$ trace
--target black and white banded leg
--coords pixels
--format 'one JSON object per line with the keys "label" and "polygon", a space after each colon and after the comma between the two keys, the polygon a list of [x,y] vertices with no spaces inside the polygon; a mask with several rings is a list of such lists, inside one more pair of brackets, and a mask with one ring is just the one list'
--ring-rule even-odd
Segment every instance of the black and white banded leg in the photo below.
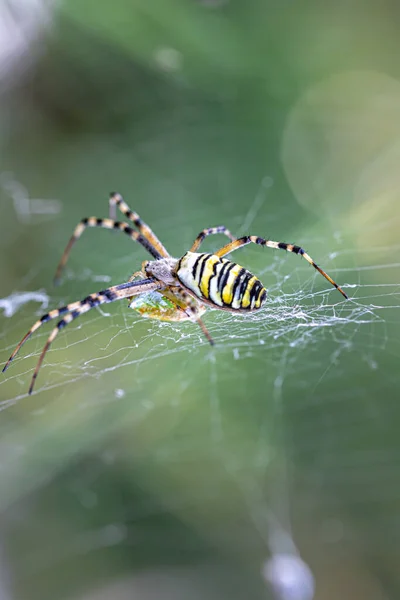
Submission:
{"label": "black and white banded leg", "polygon": [[30,338],[32,334],[44,324],[65,314],[50,334],[40,356],[33,375],[29,389],[29,394],[31,394],[40,368],[44,358],[49,348],[61,329],[81,315],[102,304],[112,302],[161,288],[162,284],[154,279],[149,278],[133,282],[128,282],[114,286],[96,293],[92,293],[81,301],[74,302],[58,309],[55,309],[44,315],[37,321],[33,325],[20,342],[15,349],[4,367],[2,372],[5,372],[16,355],[25,342]]}
{"label": "black and white banded leg", "polygon": [[229,239],[233,241],[236,239],[228,229],[224,226],[217,226],[215,227],[207,228],[201,231],[195,240],[191,248],[190,247],[190,252],[197,252],[197,251],[201,244],[207,236],[217,234],[222,234],[226,235]]}
{"label": "black and white banded leg", "polygon": [[55,286],[59,283],[62,271],[66,265],[69,255],[74,244],[82,235],[86,228],[91,228],[96,227],[120,231],[124,233],[132,239],[138,242],[156,259],[162,258],[160,254],[147,238],[140,233],[136,231],[127,223],[106,218],[89,217],[81,220],[76,227],[63,253],[57,268],[54,280]]}
{"label": "black and white banded leg", "polygon": [[279,242],[268,240],[255,236],[244,236],[226,245],[214,253],[217,256],[222,257],[247,244],[252,243],[270,248],[279,249],[300,255],[302,257],[310,264],[326,279],[348,300],[348,297],[341,287],[339,287],[331,277],[317,265],[311,257],[299,246],[292,244],[288,244],[284,242]]}
{"label": "black and white banded leg", "polygon": [[156,249],[160,256],[165,257],[169,257],[169,253],[150,227],[146,224],[136,212],[131,210],[124,200],[120,193],[112,192],[109,199],[109,214],[111,219],[116,219],[116,207],[132,222],[135,224],[142,236],[148,240],[152,246]]}

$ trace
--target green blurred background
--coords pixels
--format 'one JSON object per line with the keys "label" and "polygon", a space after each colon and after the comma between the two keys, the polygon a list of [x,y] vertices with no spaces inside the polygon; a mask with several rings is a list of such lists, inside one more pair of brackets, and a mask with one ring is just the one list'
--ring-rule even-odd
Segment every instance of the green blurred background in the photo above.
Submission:
{"label": "green blurred background", "polygon": [[[142,249],[110,231],[88,231],[74,249],[61,288],[51,288],[54,269],[74,226],[83,216],[108,216],[107,193],[117,189],[151,226],[174,256],[182,255],[202,228],[222,224],[238,235],[250,233],[302,245],[350,295],[348,303],[299,257],[254,247],[241,250],[233,258],[260,276],[270,293],[266,309],[252,319],[209,310],[203,319],[217,343],[212,351],[193,324],[159,324],[141,319],[122,302],[90,313],[62,332],[46,357],[32,397],[26,395],[32,371],[49,332],[45,327],[30,340],[0,382],[0,575],[3,599],[126,599],[269,598],[305,600],[311,596],[302,577],[295,579],[291,596],[268,583],[264,567],[282,553],[299,554],[313,572],[317,600],[399,598],[400,522],[399,356],[400,94],[400,5],[396,2],[239,1],[151,0],[66,0],[34,9],[36,22],[28,35],[24,20],[34,8],[20,0],[4,4],[0,12],[0,128],[1,358],[4,363],[21,337],[46,308],[34,300],[7,314],[9,297],[16,292],[41,292],[51,309],[127,279],[146,257]],[[10,40],[27,40],[26,54],[12,56]],[[209,252],[226,242],[215,236],[204,243]]]}

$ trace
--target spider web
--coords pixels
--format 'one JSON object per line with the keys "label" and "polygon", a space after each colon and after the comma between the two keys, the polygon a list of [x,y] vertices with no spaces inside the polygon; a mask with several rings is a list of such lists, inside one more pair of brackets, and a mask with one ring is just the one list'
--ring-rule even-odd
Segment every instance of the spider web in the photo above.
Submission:
{"label": "spider web", "polygon": [[[342,354],[353,348],[353,341],[366,325],[371,332],[375,323],[381,334],[363,349],[361,356],[372,368],[376,367],[379,352],[385,349],[387,341],[385,311],[399,306],[387,304],[388,298],[392,298],[399,284],[345,284],[345,290],[352,299],[347,303],[305,263],[274,251],[266,257],[269,264],[257,272],[261,280],[269,279],[267,305],[260,311],[245,315],[238,315],[211,309],[207,313],[207,325],[218,348],[217,352],[209,347],[200,330],[192,323],[170,324],[140,319],[139,315],[121,303],[102,306],[82,318],[59,335],[55,344],[59,348],[67,350],[73,345],[96,344],[96,357],[54,363],[60,370],[58,375],[41,373],[40,391],[65,388],[66,381],[77,382],[88,377],[99,378],[105,373],[144,363],[171,354],[185,355],[203,353],[206,360],[214,363],[221,352],[228,354],[236,361],[258,355],[260,345],[270,358],[285,355],[285,364],[291,349],[304,351],[324,340],[331,340],[336,347],[330,359],[328,370]],[[15,329],[27,330],[35,319],[46,311],[69,302],[71,297],[60,294],[58,290],[50,289],[27,292],[19,291],[0,299],[0,308],[4,313],[2,338],[12,339]],[[21,350],[16,360],[19,364],[18,374],[12,374],[11,366],[0,385],[10,385],[10,380],[17,380],[16,385],[21,388],[20,394],[3,399],[1,406],[3,410],[26,396],[26,382],[49,334],[49,327],[43,326]],[[323,263],[328,273],[334,273],[336,281],[345,281],[348,273],[359,273],[383,269],[397,269],[397,263],[365,266],[357,268],[335,268],[335,261],[354,250],[338,250],[325,257]],[[76,274],[69,267],[66,274],[66,281],[74,281],[76,290],[79,282],[91,282],[91,288],[103,288],[112,282],[109,275],[96,274],[86,267]],[[132,256],[112,261],[110,270],[120,271],[132,264]],[[114,352],[126,354],[107,367],[98,366],[98,361],[105,360],[111,363]],[[314,238],[304,242],[305,247],[322,245],[322,239]],[[52,346],[42,371],[51,371],[50,359],[55,350]],[[135,349],[149,345],[150,350],[135,357]],[[378,253],[396,252],[396,248],[375,248]],[[28,288],[30,278],[38,274],[35,270],[25,278],[24,285]],[[3,350],[9,354],[15,346],[13,342]],[[95,339],[104,335],[106,329],[106,344]],[[6,320],[18,314],[18,323]],[[251,223],[251,210],[243,223]],[[39,304],[39,309],[32,311],[31,303]],[[91,334],[86,335],[88,320]],[[22,366],[25,362],[29,365],[25,371]],[[239,263],[245,262],[235,256]],[[62,339],[72,337],[73,341]],[[75,333],[69,336],[72,329]]]}
{"label": "spider web", "polygon": [[[217,345],[211,349],[197,325],[160,323],[143,320],[122,302],[92,310],[60,333],[42,365],[33,397],[26,396],[30,377],[52,326],[44,326],[28,341],[0,383],[0,450],[1,462],[0,597],[8,599],[16,581],[21,585],[19,598],[123,598],[126,588],[140,598],[264,598],[273,594],[277,600],[309,600],[317,589],[317,599],[399,598],[399,457],[398,426],[400,307],[399,251],[398,170],[399,85],[384,74],[344,74],[308,91],[289,114],[284,132],[282,163],[295,200],[320,219],[317,224],[308,216],[295,228],[292,205],[269,204],[275,181],[266,175],[249,209],[231,209],[232,196],[239,198],[233,165],[243,178],[246,149],[263,145],[256,136],[218,126],[221,116],[197,115],[200,106],[170,104],[162,116],[133,131],[139,166],[155,165],[154,196],[184,196],[180,209],[190,205],[190,215],[174,216],[161,206],[150,222],[163,241],[173,243],[175,255],[186,250],[200,227],[220,223],[203,221],[216,207],[199,205],[187,190],[174,188],[186,165],[196,165],[192,189],[201,189],[200,175],[218,188],[230,229],[238,235],[267,231],[275,240],[274,226],[290,225],[290,241],[301,244],[350,296],[348,302],[304,261],[293,255],[247,247],[231,257],[257,274],[268,289],[268,301],[260,312],[245,316],[209,310],[203,318]],[[0,292],[1,358],[3,362],[39,315],[127,278],[139,266],[144,254],[137,248],[108,256],[82,242],[72,255],[62,288],[35,289],[34,281],[50,282],[55,257],[44,258],[21,276],[15,289]],[[12,253],[14,241],[7,224],[14,214],[21,228],[69,214],[67,206],[55,198],[29,198],[28,190],[9,172],[1,174],[2,241]],[[87,146],[81,140],[77,161],[94,154],[93,179],[100,177],[98,166],[114,157],[130,174],[133,144],[118,154],[114,146],[101,156],[101,139]],[[179,70],[182,56],[171,48],[160,48],[154,58],[164,69]],[[56,157],[67,165],[62,181],[70,180],[68,149]],[[226,170],[218,174],[215,157],[227,154]],[[37,168],[23,140],[17,152]],[[307,143],[314,128],[323,133],[317,144]],[[203,163],[216,139],[227,140]],[[239,159],[228,152],[245,141]],[[350,174],[366,163],[354,186]],[[350,210],[345,205],[353,186],[355,198]],[[220,240],[208,239],[205,248],[218,248]],[[338,124],[334,117],[338,105],[342,107]],[[352,140],[358,152],[349,152]],[[182,158],[191,149],[188,164]],[[248,159],[249,177],[255,178]]]}
{"label": "spider web", "polygon": [[[323,581],[325,568],[301,527],[311,527],[313,543],[332,556],[350,535],[355,547],[374,533],[348,515],[355,503],[368,508],[375,484],[369,475],[352,486],[345,472],[364,465],[376,473],[384,463],[389,470],[381,479],[390,504],[399,487],[391,484],[390,467],[396,455],[389,449],[376,449],[368,459],[365,449],[347,456],[341,449],[374,418],[382,427],[391,403],[380,406],[375,402],[388,355],[399,347],[392,326],[399,318],[398,262],[379,259],[396,255],[399,247],[374,247],[370,252],[371,264],[365,264],[361,251],[343,247],[343,242],[314,234],[301,240],[302,246],[319,250],[311,253],[351,297],[346,303],[306,262],[280,252],[259,255],[259,249],[249,249],[234,258],[257,273],[268,288],[269,297],[264,309],[248,316],[209,310],[204,319],[217,346],[211,349],[194,323],[170,324],[142,320],[122,302],[96,309],[62,332],[47,355],[31,399],[26,394],[32,370],[50,331],[43,326],[21,350],[19,357],[0,382],[2,425],[2,467],[6,493],[1,494],[4,509],[27,494],[45,487],[55,477],[61,463],[77,453],[100,453],[94,474],[80,475],[68,489],[88,511],[96,504],[96,480],[113,465],[131,455],[141,484],[150,496],[163,496],[162,506],[135,508],[135,525],[126,523],[123,509],[112,521],[90,531],[74,530],[61,550],[39,556],[29,551],[24,568],[33,573],[81,553],[92,554],[101,549],[131,545],[132,530],[155,514],[171,513],[202,534],[206,542],[229,553],[223,515],[213,529],[200,506],[212,506],[218,516],[228,496],[235,506],[234,514],[245,534],[241,546],[232,551],[236,561],[246,552],[259,567],[259,580],[267,582],[277,599],[312,599],[315,575]],[[109,285],[110,276],[75,266],[67,268],[65,289],[28,291],[34,270],[21,283],[21,290],[2,299],[2,355],[5,360],[19,339],[39,315],[91,291]],[[238,234],[251,229],[266,201],[272,181],[266,177],[248,213],[242,216]],[[112,260],[106,272],[122,272],[131,268],[131,256]],[[196,460],[207,485],[194,484],[190,476],[190,462]],[[42,448],[51,447],[55,439],[61,440],[54,462]],[[77,427],[81,432],[74,447],[66,434]],[[389,531],[391,520],[382,511],[380,524]],[[30,423],[18,426],[21,411],[27,411]],[[135,433],[134,453],[126,438],[129,429]],[[294,542],[292,528],[296,517],[301,522]],[[43,464],[27,457],[43,455],[48,456]],[[18,479],[18,472],[25,472],[29,463],[30,476]],[[319,527],[313,525],[313,510],[319,514]],[[302,557],[304,553],[313,565],[313,574]],[[354,548],[351,559],[358,565],[359,555]],[[257,596],[257,586],[248,574],[250,584]],[[236,524],[229,533],[237,540]],[[199,577],[191,572],[188,582]],[[7,486],[17,476],[18,484]],[[316,448],[320,454],[310,459]]]}

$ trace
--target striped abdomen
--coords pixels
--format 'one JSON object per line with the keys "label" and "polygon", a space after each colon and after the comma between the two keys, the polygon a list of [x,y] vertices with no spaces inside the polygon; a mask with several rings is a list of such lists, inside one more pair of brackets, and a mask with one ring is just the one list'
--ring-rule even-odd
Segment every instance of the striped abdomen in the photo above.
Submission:
{"label": "striped abdomen", "polygon": [[260,308],[266,299],[266,290],[258,279],[248,271],[239,265],[228,260],[211,254],[187,252],[178,262],[175,273],[180,282],[198,298],[214,305],[231,310],[255,310]]}

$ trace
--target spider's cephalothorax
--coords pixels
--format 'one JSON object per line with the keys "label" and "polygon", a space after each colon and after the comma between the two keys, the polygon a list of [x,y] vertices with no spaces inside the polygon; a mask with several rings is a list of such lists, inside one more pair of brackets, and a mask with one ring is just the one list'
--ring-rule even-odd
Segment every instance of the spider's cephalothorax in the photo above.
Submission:
{"label": "spider's cephalothorax", "polygon": [[[243,246],[252,243],[267,247],[285,250],[302,256],[347,299],[347,295],[313,260],[301,247],[281,242],[276,242],[255,236],[245,236],[237,239],[223,226],[204,229],[197,237],[189,251],[179,259],[172,258],[153,232],[125,202],[120,194],[112,193],[110,197],[110,218],[85,218],[77,225],[62,256],[56,272],[55,283],[58,282],[73,245],[87,227],[98,227],[120,231],[137,241],[153,256],[154,260],[144,262],[141,271],[135,272],[128,281],[99,292],[91,294],[84,299],[50,311],[35,323],[17,346],[3,369],[5,371],[25,341],[44,323],[64,315],[52,331],[42,351],[32,377],[29,392],[31,394],[39,370],[48,349],[60,330],[80,315],[99,305],[121,299],[128,299],[131,307],[145,317],[171,322],[189,319],[197,322],[210,343],[214,342],[200,318],[207,306],[237,312],[248,312],[260,309],[266,299],[267,292],[258,278],[239,265],[222,257]],[[231,241],[213,254],[196,252],[206,236],[219,233],[226,235]],[[137,228],[138,232],[125,222],[114,220],[116,206]]]}

